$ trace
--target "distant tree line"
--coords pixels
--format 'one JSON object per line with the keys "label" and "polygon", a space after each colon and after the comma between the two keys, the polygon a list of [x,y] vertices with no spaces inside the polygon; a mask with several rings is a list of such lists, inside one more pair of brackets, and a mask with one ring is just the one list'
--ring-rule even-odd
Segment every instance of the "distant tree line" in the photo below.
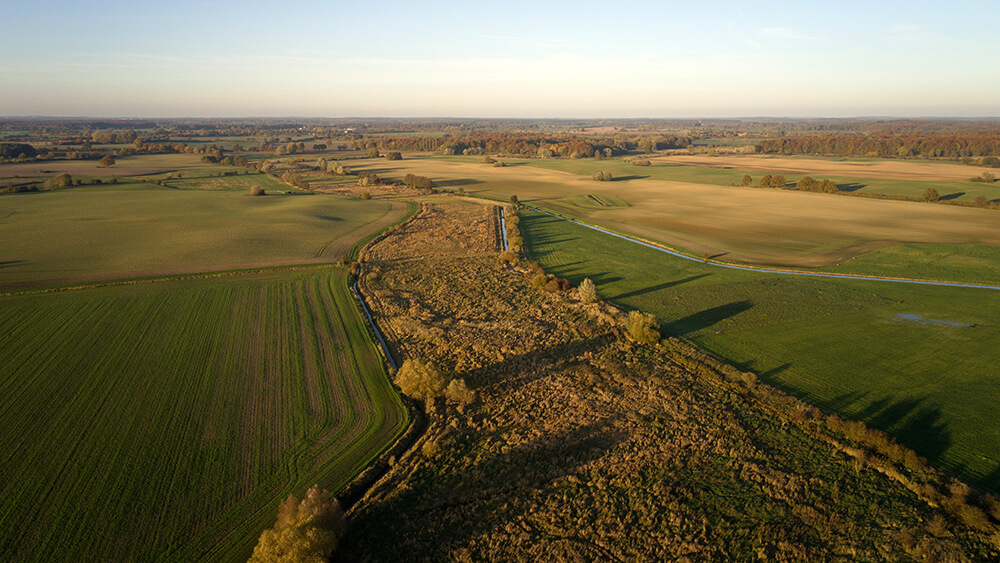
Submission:
{"label": "distant tree line", "polygon": [[[924,133],[894,134],[807,135],[763,140],[755,145],[759,153],[791,155],[808,154],[904,158],[918,157],[929,158],[949,158],[953,159],[996,156],[1000,155],[1000,133],[976,133],[963,134],[928,134]],[[1000,167],[1000,159],[994,158],[980,165]]]}

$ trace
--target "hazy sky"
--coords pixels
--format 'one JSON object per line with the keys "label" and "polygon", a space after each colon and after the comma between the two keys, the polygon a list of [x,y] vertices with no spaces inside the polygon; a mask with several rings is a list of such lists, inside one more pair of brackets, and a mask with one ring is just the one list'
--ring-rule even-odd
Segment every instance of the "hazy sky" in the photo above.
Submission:
{"label": "hazy sky", "polygon": [[118,116],[151,117],[196,116],[711,117],[756,116],[1000,116],[1000,35],[1000,0],[962,1],[635,2],[631,1],[371,2],[224,2],[177,0],[159,3],[103,1],[91,2],[36,0],[6,3],[0,25],[0,115]]}

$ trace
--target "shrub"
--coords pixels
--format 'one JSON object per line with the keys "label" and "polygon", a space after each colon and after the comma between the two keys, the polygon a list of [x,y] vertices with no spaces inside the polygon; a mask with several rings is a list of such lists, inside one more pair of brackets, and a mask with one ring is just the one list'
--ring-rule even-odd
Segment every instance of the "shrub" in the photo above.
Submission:
{"label": "shrub", "polygon": [[595,303],[598,299],[595,285],[588,277],[581,282],[578,292],[582,303]]}
{"label": "shrub", "polygon": [[611,172],[598,170],[593,172],[592,176],[593,180],[598,181],[605,181],[605,182],[613,180],[613,176]]}
{"label": "shrub", "polygon": [[493,163],[493,167],[504,167],[505,165],[506,164],[502,161],[497,161]]}
{"label": "shrub", "polygon": [[64,173],[49,179],[44,182],[44,187],[47,189],[57,189],[72,186],[73,182],[71,175]]}
{"label": "shrub", "polygon": [[250,195],[253,196],[262,196],[266,195],[265,190],[260,186],[255,185],[250,188]]}
{"label": "shrub", "polygon": [[320,489],[314,485],[300,502],[292,495],[279,505],[277,520],[273,528],[263,531],[248,563],[262,563],[292,561],[322,562],[326,560],[336,548],[344,533],[345,527],[344,514],[337,500],[330,497],[327,491]]}
{"label": "shrub", "polygon": [[935,188],[931,187],[932,188],[927,188],[923,194],[923,201],[928,202],[937,202],[940,198],[940,194]]}
{"label": "shrub", "polygon": [[639,343],[648,344],[653,344],[659,341],[660,337],[660,328],[659,321],[652,314],[635,311],[631,311],[626,320],[626,328],[630,336]]}
{"label": "shrub", "polygon": [[444,376],[437,367],[426,361],[418,359],[408,359],[403,364],[396,376],[396,383],[404,394],[416,400],[431,401],[436,398],[442,396],[448,384]]}
{"label": "shrub", "polygon": [[451,380],[444,391],[444,395],[447,400],[451,402],[457,403],[462,406],[471,404],[475,399],[475,392],[469,389],[464,380],[459,378]]}
{"label": "shrub", "polygon": [[482,161],[483,164],[495,164],[497,161],[491,157],[486,155]]}
{"label": "shrub", "polygon": [[637,160],[632,160],[631,163],[634,166],[651,166],[651,162],[647,159],[635,159]]}
{"label": "shrub", "polygon": [[402,157],[400,152],[396,151],[391,151],[386,154],[386,160],[402,160]]}
{"label": "shrub", "polygon": [[984,196],[980,195],[975,198],[974,202],[976,207],[985,208],[988,206],[988,199]]}
{"label": "shrub", "polygon": [[509,250],[502,252],[499,256],[499,260],[513,266],[517,264],[519,260],[517,254]]}
{"label": "shrub", "polygon": [[537,274],[531,278],[531,283],[533,288],[538,289],[544,288],[549,281],[548,275],[543,274]]}
{"label": "shrub", "polygon": [[369,149],[368,148],[367,154],[368,158],[376,158],[380,157],[380,153],[378,148],[374,147],[373,147]]}
{"label": "shrub", "polygon": [[366,191],[360,194],[360,198],[364,200],[370,200],[372,197],[370,192]]}

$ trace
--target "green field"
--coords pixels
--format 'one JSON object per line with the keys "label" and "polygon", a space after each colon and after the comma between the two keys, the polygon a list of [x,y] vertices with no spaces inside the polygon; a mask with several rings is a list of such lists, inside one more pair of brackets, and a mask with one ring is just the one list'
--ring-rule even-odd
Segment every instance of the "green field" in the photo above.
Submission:
{"label": "green field", "polygon": [[391,384],[347,287],[345,268],[323,266],[313,270],[174,281],[0,298],[0,366],[5,366],[0,381],[0,451],[6,452],[0,462],[0,560],[147,560],[151,561],[246,560],[260,530],[272,523],[277,502],[316,483],[334,491],[345,484],[405,428],[409,415]]}
{"label": "green field", "polygon": [[730,270],[677,258],[530,210],[522,211],[521,229],[530,253],[548,271],[577,283],[589,276],[603,298],[626,307],[656,313],[668,333],[678,335],[812,403],[885,430],[938,465],[974,483],[1000,491],[1000,429],[995,422],[995,408],[1000,402],[1000,376],[996,369],[1000,331],[994,311],[1000,310],[1000,291],[792,277]]}
{"label": "green field", "polygon": [[[151,275],[211,271],[265,265],[339,261],[359,239],[386,226],[396,213],[403,214],[400,204],[323,195],[273,195],[252,198],[241,191],[178,190],[145,184],[87,186],[51,192],[5,195],[0,200],[0,289]],[[233,177],[217,179],[233,182]]]}

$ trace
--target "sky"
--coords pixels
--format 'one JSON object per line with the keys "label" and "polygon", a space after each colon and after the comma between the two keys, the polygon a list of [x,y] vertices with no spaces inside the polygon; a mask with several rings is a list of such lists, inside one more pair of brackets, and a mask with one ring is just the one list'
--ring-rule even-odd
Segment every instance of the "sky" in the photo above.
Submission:
{"label": "sky", "polygon": [[7,3],[0,25],[0,116],[175,117],[515,117],[537,118],[720,117],[1000,117],[1000,70],[999,1],[831,1],[766,2],[580,1],[426,2],[258,1],[226,2],[175,0],[168,2],[37,0]]}

